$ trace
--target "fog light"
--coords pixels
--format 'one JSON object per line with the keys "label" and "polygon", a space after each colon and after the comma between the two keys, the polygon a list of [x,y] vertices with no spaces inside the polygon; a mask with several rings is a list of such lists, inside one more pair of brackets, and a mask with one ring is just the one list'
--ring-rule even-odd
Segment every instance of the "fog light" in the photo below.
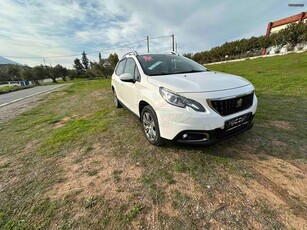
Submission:
{"label": "fog light", "polygon": [[188,135],[186,132],[185,134],[183,134],[182,138],[185,139],[189,136]]}

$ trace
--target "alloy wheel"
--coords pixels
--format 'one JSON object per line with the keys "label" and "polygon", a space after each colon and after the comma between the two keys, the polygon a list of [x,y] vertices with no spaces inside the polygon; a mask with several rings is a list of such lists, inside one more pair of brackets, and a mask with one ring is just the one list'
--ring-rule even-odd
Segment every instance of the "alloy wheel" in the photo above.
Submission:
{"label": "alloy wheel", "polygon": [[156,132],[156,126],[153,118],[149,112],[145,112],[143,115],[143,120],[142,118],[144,130],[147,138],[149,139],[147,140],[153,141],[155,140],[157,135]]}

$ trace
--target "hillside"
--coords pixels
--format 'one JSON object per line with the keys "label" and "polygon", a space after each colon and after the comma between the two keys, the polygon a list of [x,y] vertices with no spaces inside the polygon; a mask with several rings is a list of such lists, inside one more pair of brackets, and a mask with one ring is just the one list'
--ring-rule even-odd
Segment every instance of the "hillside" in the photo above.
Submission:
{"label": "hillside", "polygon": [[18,63],[13,61],[6,58],[0,56],[0,65],[14,64],[21,65]]}
{"label": "hillside", "polygon": [[215,65],[207,65],[209,69],[230,73],[245,77],[253,83],[256,88],[256,92],[262,94],[262,93],[286,96],[307,96],[307,52],[297,54],[291,54],[279,56],[262,58],[237,62],[232,62]]}

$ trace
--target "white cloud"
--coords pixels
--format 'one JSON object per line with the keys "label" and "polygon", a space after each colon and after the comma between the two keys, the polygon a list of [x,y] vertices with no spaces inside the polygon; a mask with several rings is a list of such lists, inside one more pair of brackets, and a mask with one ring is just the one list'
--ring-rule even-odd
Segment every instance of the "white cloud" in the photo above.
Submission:
{"label": "white cloud", "polygon": [[[150,1],[142,0],[118,0],[114,1],[98,0],[83,1],[79,0],[48,0],[44,1],[34,0],[0,0],[0,56],[32,56],[40,57],[59,56],[80,53],[80,57],[83,50],[87,52],[102,51],[104,56],[108,56],[109,52],[116,52],[120,55],[132,49],[142,52],[146,52],[146,45],[145,41],[124,48],[109,50],[110,47],[116,47],[143,39],[147,36],[154,37],[165,35],[175,34],[179,53],[194,52],[205,50],[233,39],[238,39],[248,36],[257,36],[265,33],[267,22],[298,13],[287,7],[287,3],[282,3],[278,0],[270,0],[260,3],[256,0],[250,1],[237,0],[223,1],[206,1],[198,0],[182,1],[172,0],[168,1],[162,0]],[[167,51],[171,49],[171,37],[150,41],[150,49],[154,52]],[[53,65],[59,63],[71,68],[75,57],[46,58],[47,62]],[[31,65],[42,63],[42,58],[9,58],[15,61]],[[98,52],[88,56],[93,60],[98,60]]]}

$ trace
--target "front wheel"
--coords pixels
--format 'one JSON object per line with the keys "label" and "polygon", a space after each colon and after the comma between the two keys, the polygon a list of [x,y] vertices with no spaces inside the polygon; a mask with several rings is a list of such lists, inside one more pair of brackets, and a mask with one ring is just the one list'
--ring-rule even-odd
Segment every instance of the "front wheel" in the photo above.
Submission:
{"label": "front wheel", "polygon": [[145,106],[142,111],[141,114],[141,120],[143,127],[144,132],[147,139],[151,144],[159,146],[163,145],[164,141],[162,137],[161,139],[160,133],[159,126],[156,114],[154,110],[151,106]]}

